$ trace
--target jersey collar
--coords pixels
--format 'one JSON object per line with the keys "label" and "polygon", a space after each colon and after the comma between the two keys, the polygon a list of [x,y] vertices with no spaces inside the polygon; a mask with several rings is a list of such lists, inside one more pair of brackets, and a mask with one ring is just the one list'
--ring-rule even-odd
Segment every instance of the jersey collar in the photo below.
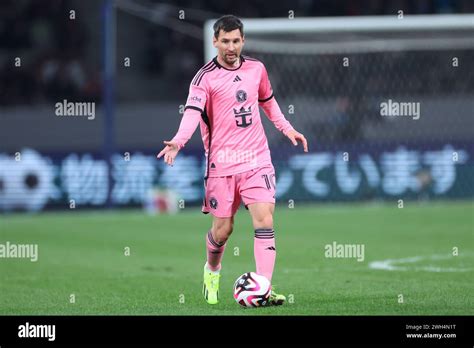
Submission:
{"label": "jersey collar", "polygon": [[239,56],[240,60],[240,64],[237,68],[231,69],[225,67],[220,64],[217,59],[217,57],[216,55],[213,59],[213,61],[219,69],[222,68],[229,71],[234,71],[239,70],[245,60],[243,56],[241,55]]}

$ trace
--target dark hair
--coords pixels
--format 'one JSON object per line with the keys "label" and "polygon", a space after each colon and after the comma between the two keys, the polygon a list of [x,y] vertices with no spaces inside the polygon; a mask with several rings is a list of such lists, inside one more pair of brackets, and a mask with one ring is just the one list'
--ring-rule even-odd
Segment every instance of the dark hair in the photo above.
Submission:
{"label": "dark hair", "polygon": [[213,27],[214,33],[215,38],[217,39],[219,35],[221,29],[225,32],[229,32],[234,30],[239,29],[240,32],[242,37],[244,36],[243,27],[243,25],[240,19],[233,15],[225,15],[221,17],[215,22],[215,23]]}

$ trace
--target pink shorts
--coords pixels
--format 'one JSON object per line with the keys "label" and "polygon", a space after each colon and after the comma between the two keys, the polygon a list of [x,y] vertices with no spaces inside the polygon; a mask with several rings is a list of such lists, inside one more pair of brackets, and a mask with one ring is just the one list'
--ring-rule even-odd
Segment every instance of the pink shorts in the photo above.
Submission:
{"label": "pink shorts", "polygon": [[234,175],[221,177],[209,177],[205,183],[205,195],[202,208],[202,212],[206,214],[210,212],[213,216],[225,218],[234,216],[238,209],[242,200],[245,205],[255,203],[275,203],[275,196],[276,182],[275,173],[273,165],[269,164],[262,167]]}

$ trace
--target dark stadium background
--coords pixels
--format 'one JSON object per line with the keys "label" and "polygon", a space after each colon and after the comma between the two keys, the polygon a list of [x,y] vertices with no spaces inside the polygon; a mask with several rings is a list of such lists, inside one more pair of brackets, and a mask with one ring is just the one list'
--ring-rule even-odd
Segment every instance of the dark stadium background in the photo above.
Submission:
{"label": "dark stadium background", "polygon": [[[269,38],[249,35],[247,53],[266,63],[277,100],[287,118],[308,138],[310,153],[306,155],[276,131],[271,123],[264,120],[277,173],[278,203],[275,221],[279,251],[274,282],[283,293],[295,295],[291,304],[266,311],[242,312],[231,296],[233,280],[253,268],[252,225],[242,207],[224,261],[222,308],[207,308],[200,295],[205,235],[211,220],[199,212],[203,191],[204,156],[199,130],[179,155],[173,169],[155,158],[165,140],[169,140],[178,128],[191,79],[205,61],[203,28],[206,20],[230,13],[245,18],[285,18],[292,9],[296,18],[378,16],[396,17],[401,9],[407,19],[419,15],[435,16],[474,13],[474,2],[469,0],[381,1],[302,1],[280,2],[254,1],[116,1],[123,6],[115,11],[116,32],[112,31],[112,1],[72,0],[2,0],[0,10],[0,243],[37,243],[40,249],[39,261],[0,259],[0,314],[236,314],[240,315],[281,314],[342,315],[357,314],[472,314],[474,207],[474,94],[472,28],[464,38],[470,47],[349,53],[350,69],[342,66],[343,53],[301,54],[273,54],[251,49],[251,40]],[[421,119],[381,117],[379,104],[389,99],[421,103]],[[324,247],[332,242],[365,244],[365,261],[326,259]],[[56,116],[54,105],[63,101],[95,103],[95,118]],[[407,31],[400,39],[437,39],[447,45],[457,42],[458,31],[432,31],[428,35]],[[182,204],[175,214],[158,214],[157,191],[172,193]],[[389,38],[393,33],[355,34],[349,40]],[[322,42],[333,43],[342,38],[334,33],[316,36]],[[311,33],[294,38],[310,46],[316,37]],[[277,40],[293,40],[293,36],[276,36]],[[132,6],[146,6],[146,12]],[[182,10],[186,19],[177,19]],[[453,66],[454,56],[460,64]]]}

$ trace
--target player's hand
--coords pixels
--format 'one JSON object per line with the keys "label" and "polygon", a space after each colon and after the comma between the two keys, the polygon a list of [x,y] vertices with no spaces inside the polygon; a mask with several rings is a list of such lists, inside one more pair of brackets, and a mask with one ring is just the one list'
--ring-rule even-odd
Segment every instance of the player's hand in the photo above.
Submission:
{"label": "player's hand", "polygon": [[179,151],[179,148],[177,143],[172,141],[164,141],[165,146],[157,156],[158,160],[159,159],[164,155],[164,160],[168,165],[172,166],[177,155]]}
{"label": "player's hand", "polygon": [[304,152],[308,152],[308,148],[307,141],[303,134],[300,133],[295,130],[289,130],[286,135],[290,140],[293,144],[295,146],[299,145],[298,144],[298,141],[302,142],[304,150]]}

